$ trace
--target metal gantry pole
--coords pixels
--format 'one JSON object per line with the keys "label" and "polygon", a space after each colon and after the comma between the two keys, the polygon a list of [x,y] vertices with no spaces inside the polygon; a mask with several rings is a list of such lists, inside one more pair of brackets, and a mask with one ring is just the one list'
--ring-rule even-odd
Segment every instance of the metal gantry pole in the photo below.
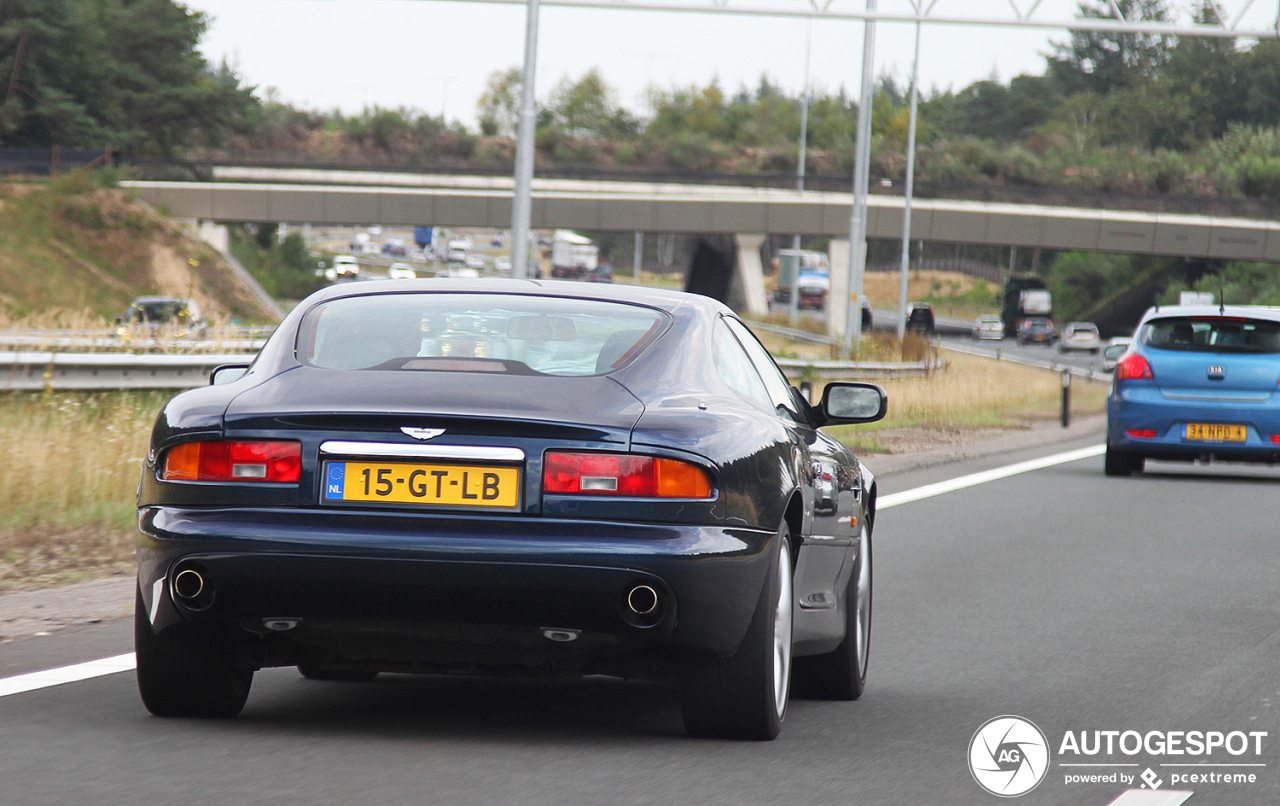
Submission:
{"label": "metal gantry pole", "polygon": [[898,339],[901,346],[906,332],[907,312],[908,279],[910,248],[912,205],[914,185],[914,171],[917,124],[918,94],[918,73],[921,27],[918,21],[916,25],[912,76],[910,86],[910,111],[907,150],[907,158],[900,273]]}
{"label": "metal gantry pole", "polygon": [[[797,183],[798,192],[803,193],[805,185],[808,107],[809,95],[812,27],[812,18],[808,18],[807,25],[804,71],[804,81],[802,93],[802,108],[799,144]],[[790,323],[794,326],[798,319],[798,278],[800,266],[799,251],[801,247],[801,237],[798,233],[793,236],[793,249],[796,253],[795,262],[791,278],[789,309]]]}
{"label": "metal gantry pole", "polygon": [[[857,120],[856,149],[853,183],[853,202],[850,223],[848,300],[846,304],[846,323],[841,349],[842,356],[848,357],[857,350],[861,336],[861,301],[867,249],[866,239],[867,200],[869,181],[869,166],[874,75],[874,46],[875,22],[869,19],[865,24],[861,89]],[[867,0],[867,12],[875,12],[876,0]]]}
{"label": "metal gantry pole", "polygon": [[537,58],[537,37],[539,0],[527,0],[526,35],[522,82],[522,91],[518,130],[512,211],[512,277],[528,278],[531,212],[531,186],[533,173],[536,126],[535,82]]}

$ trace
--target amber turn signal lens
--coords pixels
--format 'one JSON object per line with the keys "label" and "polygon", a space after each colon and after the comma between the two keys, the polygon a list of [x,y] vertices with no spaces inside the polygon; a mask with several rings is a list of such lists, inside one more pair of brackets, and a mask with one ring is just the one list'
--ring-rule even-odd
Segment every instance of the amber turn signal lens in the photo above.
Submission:
{"label": "amber turn signal lens", "polygon": [[301,461],[301,443],[291,441],[251,442],[229,441],[186,442],[166,452],[161,476],[164,480],[203,481],[261,481],[295,483],[299,481]]}
{"label": "amber turn signal lens", "polygon": [[712,489],[708,473],[696,465],[678,460],[626,454],[550,452],[543,457],[543,490],[547,493],[642,497],[710,498]]}

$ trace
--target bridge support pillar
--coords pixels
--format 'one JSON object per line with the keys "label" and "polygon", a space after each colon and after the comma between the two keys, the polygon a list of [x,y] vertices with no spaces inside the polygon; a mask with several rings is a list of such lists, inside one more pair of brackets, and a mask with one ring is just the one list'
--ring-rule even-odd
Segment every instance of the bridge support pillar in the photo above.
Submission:
{"label": "bridge support pillar", "polygon": [[764,283],[761,250],[767,236],[756,234],[739,234],[735,236],[737,259],[737,270],[734,277],[737,288],[731,289],[730,298],[741,298],[741,311],[752,316],[763,316],[768,313],[768,306]]}
{"label": "bridge support pillar", "polygon": [[845,239],[831,239],[828,248],[829,276],[830,284],[827,302],[826,318],[828,335],[839,343],[843,340],[846,330],[848,306],[850,302],[849,280],[850,262],[849,240]]}
{"label": "bridge support pillar", "polygon": [[227,227],[210,220],[201,220],[196,231],[200,239],[211,245],[220,253],[225,253],[229,251],[229,233]]}

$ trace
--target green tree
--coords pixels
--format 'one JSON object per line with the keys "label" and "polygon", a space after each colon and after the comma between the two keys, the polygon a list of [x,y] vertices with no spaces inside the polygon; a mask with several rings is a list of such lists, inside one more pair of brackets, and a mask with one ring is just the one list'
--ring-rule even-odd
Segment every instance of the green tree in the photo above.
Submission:
{"label": "green tree", "polygon": [[563,78],[552,91],[547,108],[552,117],[552,125],[570,137],[584,139],[598,139],[606,136],[616,116],[615,91],[607,85],[597,69],[593,68],[576,81],[572,81],[567,77]]}
{"label": "green tree", "polygon": [[[1167,60],[1173,37],[1154,34],[1115,33],[1085,30],[1072,32],[1068,43],[1054,43],[1054,53],[1048,56],[1049,74],[1061,87],[1064,94],[1088,91],[1103,95],[1142,78],[1155,76]],[[1167,0],[1115,0],[1115,4],[1127,21],[1166,21],[1171,18]],[[1082,2],[1078,3],[1081,15],[1088,18],[1115,19],[1109,2]]]}
{"label": "green tree", "polygon": [[522,75],[520,67],[513,67],[503,71],[495,71],[487,78],[485,90],[477,102],[478,118],[482,133],[490,135],[514,136],[518,127],[522,88]]}
{"label": "green tree", "polygon": [[0,0],[0,76],[6,78],[4,101],[0,109],[0,144],[18,145],[112,146],[168,155],[195,143],[217,144],[230,132],[243,129],[248,110],[256,103],[251,92],[226,64],[212,68],[196,48],[208,22],[203,14],[166,0]]}

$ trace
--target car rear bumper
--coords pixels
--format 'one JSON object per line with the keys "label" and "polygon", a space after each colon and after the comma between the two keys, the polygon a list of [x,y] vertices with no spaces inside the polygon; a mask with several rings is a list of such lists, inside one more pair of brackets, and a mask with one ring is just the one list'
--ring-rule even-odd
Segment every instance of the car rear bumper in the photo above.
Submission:
{"label": "car rear bumper", "polygon": [[[320,624],[350,623],[431,626],[482,639],[497,629],[538,636],[546,629],[577,631],[617,647],[643,648],[670,645],[725,654],[735,651],[752,616],[766,574],[772,534],[757,530],[695,525],[640,525],[597,521],[404,516],[354,511],[199,509],[158,506],[140,509],[139,584],[154,629],[183,621],[212,620],[254,625],[266,619],[293,619]],[[640,619],[626,607],[626,595],[637,585],[648,585],[660,594],[661,615]],[[188,568],[198,571],[209,587],[201,599],[185,602],[172,594],[175,575]]]}
{"label": "car rear bumper", "polygon": [[[1113,448],[1132,452],[1149,458],[1181,461],[1205,458],[1245,462],[1280,463],[1280,443],[1272,443],[1269,436],[1280,433],[1280,410],[1269,404],[1214,401],[1174,400],[1164,398],[1155,388],[1146,387],[1112,394],[1108,401],[1108,443]],[[1187,423],[1244,425],[1245,442],[1211,442],[1187,440],[1184,436]],[[1154,437],[1135,437],[1128,434],[1129,430],[1147,430],[1156,432]]]}

